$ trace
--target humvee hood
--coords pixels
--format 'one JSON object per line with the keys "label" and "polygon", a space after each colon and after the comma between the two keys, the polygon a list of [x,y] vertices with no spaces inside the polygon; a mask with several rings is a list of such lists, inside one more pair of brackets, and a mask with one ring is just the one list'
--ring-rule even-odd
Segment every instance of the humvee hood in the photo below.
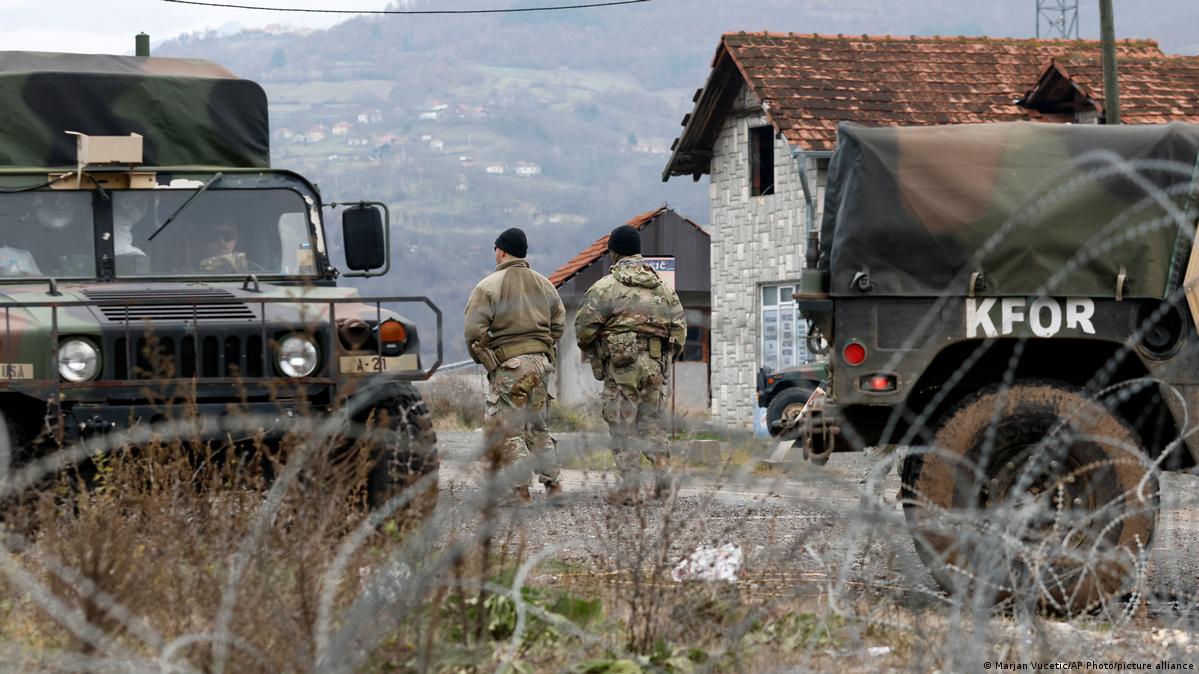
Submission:
{"label": "humvee hood", "polygon": [[661,285],[661,280],[653,270],[645,264],[642,256],[634,256],[623,259],[612,267],[612,274],[615,279],[624,285],[648,288],[655,288]]}

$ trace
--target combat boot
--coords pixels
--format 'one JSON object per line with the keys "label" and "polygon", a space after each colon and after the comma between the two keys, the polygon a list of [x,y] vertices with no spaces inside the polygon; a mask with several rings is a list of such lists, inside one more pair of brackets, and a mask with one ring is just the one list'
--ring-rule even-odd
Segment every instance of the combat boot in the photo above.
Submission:
{"label": "combat boot", "polygon": [[634,506],[638,503],[639,497],[638,489],[634,486],[622,486],[608,492],[604,500],[610,505],[629,507]]}
{"label": "combat boot", "polygon": [[532,499],[529,486],[527,485],[513,488],[513,505],[522,505],[530,503]]}
{"label": "combat boot", "polygon": [[546,482],[545,486],[547,502],[555,506],[560,506],[564,505],[564,494],[560,481],[554,481]]}
{"label": "combat boot", "polygon": [[653,462],[654,468],[654,488],[653,495],[656,500],[663,500],[669,497],[673,488],[672,479],[670,471],[670,461],[667,455],[658,454],[654,456]]}

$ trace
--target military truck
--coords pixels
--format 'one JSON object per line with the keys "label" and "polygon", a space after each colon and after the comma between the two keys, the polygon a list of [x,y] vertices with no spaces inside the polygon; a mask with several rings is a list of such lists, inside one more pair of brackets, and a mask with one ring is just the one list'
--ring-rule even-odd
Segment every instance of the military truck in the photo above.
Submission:
{"label": "military truck", "polygon": [[921,557],[943,588],[982,591],[992,600],[1033,595],[1044,608],[1081,611],[1129,592],[1154,538],[1159,471],[1194,468],[1199,457],[1199,436],[1189,432],[1199,409],[1199,323],[1196,194],[1199,183],[1199,128],[1183,124],[1126,127],[1012,123],[991,125],[906,128],[840,127],[837,150],[831,162],[819,242],[795,298],[814,330],[831,345],[826,396],[803,422],[808,455],[891,445],[908,448],[901,466],[903,509]]}
{"label": "military truck", "polygon": [[[5,127],[0,142],[0,405],[18,460],[119,429],[187,421],[190,435],[234,443],[280,436],[300,418],[329,420],[340,429],[370,422],[384,427],[371,443],[370,499],[377,504],[418,477],[430,475],[434,497],[438,460],[430,416],[412,382],[429,377],[441,363],[441,313],[426,297],[364,297],[338,280],[387,274],[391,264],[387,206],[373,202],[342,204],[345,273],[330,260],[325,216],[329,208],[314,185],[299,174],[270,167],[267,99],[261,87],[212,62],[184,59],[0,51],[0,98]],[[417,324],[395,310],[403,303],[426,304],[437,325],[437,359],[424,364]]]}

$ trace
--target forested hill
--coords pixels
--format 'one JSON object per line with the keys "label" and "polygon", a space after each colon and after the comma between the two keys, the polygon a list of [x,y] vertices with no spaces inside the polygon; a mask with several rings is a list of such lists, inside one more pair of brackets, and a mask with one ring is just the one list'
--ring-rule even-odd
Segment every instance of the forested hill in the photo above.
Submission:
{"label": "forested hill", "polygon": [[[643,4],[562,12],[459,16],[372,16],[352,19],[327,30],[303,33],[264,29],[188,35],[154,47],[157,55],[208,58],[263,84],[271,101],[272,157],[276,166],[296,169],[318,182],[327,200],[370,198],[390,203],[396,227],[396,270],[370,290],[431,294],[446,311],[451,360],[464,354],[458,339],[462,306],[472,285],[491,268],[492,240],[504,227],[521,226],[529,233],[532,264],[547,274],[613,226],[665,202],[703,225],[708,219],[707,185],[683,179],[660,182],[669,147],[696,89],[702,86],[721,32],[755,30],[859,34],[981,34],[1028,37],[1034,31],[1034,0],[999,0],[962,7],[958,0],[914,0],[900,5],[884,0],[656,0]],[[1190,3],[1143,0],[1136,16],[1118,17],[1121,35],[1156,38],[1166,51],[1199,53],[1199,10]],[[453,6],[466,8],[512,4],[508,0],[458,0]],[[403,8],[443,8],[444,0],[406,0]],[[1084,16],[1084,35],[1094,18]]]}

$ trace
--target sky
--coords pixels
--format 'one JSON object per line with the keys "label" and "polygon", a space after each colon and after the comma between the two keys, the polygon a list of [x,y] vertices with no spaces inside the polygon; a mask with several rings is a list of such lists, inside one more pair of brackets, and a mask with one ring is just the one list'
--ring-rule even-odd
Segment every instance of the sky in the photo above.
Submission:
{"label": "sky", "polygon": [[[355,15],[270,12],[167,3],[159,0],[0,0],[0,48],[7,50],[34,50],[64,52],[132,54],[135,33],[150,33],[154,45],[182,34],[210,29],[224,30],[282,24],[316,29],[327,28]],[[939,25],[922,27],[908,24],[904,13],[887,15],[880,25],[896,23],[897,34],[916,33],[972,34],[1021,35],[1032,33],[1035,4],[1034,0],[971,0],[967,3],[949,4]],[[1158,37],[1166,51],[1177,53],[1199,53],[1199,35],[1192,30],[1199,13],[1197,0],[1126,0],[1116,4],[1118,36]],[[381,10],[387,7],[387,0],[214,0],[234,3],[284,7]],[[1082,37],[1095,39],[1098,33],[1097,0],[1080,1]],[[443,8],[476,8],[508,5],[509,0],[434,0],[425,5]],[[839,0],[808,0],[807,4],[835,18]],[[905,0],[915,7],[927,2],[945,10],[947,4],[936,0]],[[894,0],[877,0],[880,14]],[[878,32],[877,26],[853,26],[865,32]],[[398,6],[407,6],[417,0],[395,0]],[[858,0],[850,4],[866,6],[874,3]],[[688,0],[662,0],[686,5]]]}
{"label": "sky", "polygon": [[[132,54],[135,35],[140,32],[149,33],[154,44],[185,33],[237,24],[243,27],[258,27],[276,23],[312,28],[326,28],[353,16],[298,13],[282,13],[194,6],[163,2],[159,0],[59,0],[53,3],[42,0],[0,0],[0,44],[6,50],[26,50],[89,53]],[[234,3],[311,8],[357,8],[378,10],[386,8],[386,0],[229,0]]]}

